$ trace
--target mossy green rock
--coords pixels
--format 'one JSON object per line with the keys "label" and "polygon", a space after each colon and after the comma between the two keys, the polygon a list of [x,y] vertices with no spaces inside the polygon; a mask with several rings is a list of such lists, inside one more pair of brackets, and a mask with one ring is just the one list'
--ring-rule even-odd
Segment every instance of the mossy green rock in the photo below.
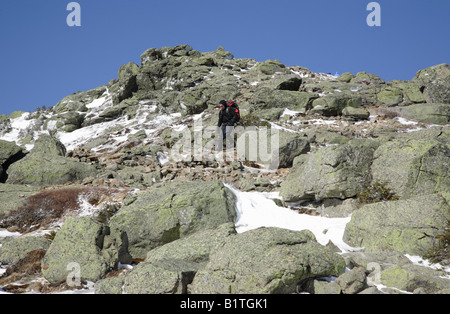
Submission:
{"label": "mossy green rock", "polygon": [[147,253],[145,262],[157,264],[169,259],[182,260],[186,262],[192,263],[197,266],[191,269],[195,271],[203,267],[209,260],[210,253],[228,237],[237,234],[234,223],[230,222],[219,226],[215,228],[210,228],[201,230],[183,238],[179,239],[156,248]]}
{"label": "mossy green rock", "polygon": [[350,106],[343,109],[342,114],[345,119],[352,120],[366,120],[369,118],[370,114],[368,111],[362,108],[358,108],[350,107]]}
{"label": "mossy green rock", "polygon": [[302,79],[296,75],[291,74],[289,75],[283,76],[280,78],[274,79],[274,83],[275,89],[279,90],[283,90],[298,91],[302,83]]}
{"label": "mossy green rock", "polygon": [[377,251],[394,251],[416,255],[422,255],[427,253],[436,243],[435,237],[444,229],[450,216],[450,207],[446,200],[441,196],[436,194],[424,195],[405,200],[382,202],[367,205],[358,210],[353,213],[351,220],[347,225],[344,235],[344,241],[350,245],[357,247],[364,247],[366,251],[376,252]]}
{"label": "mossy green rock", "polygon": [[352,74],[353,73],[347,72],[342,74],[338,77],[339,82],[340,81],[343,82],[348,83],[354,78],[356,77]]}
{"label": "mossy green rock", "polygon": [[259,111],[262,109],[268,109],[277,108],[283,110],[286,108],[297,111],[305,111],[309,109],[311,105],[312,101],[318,97],[317,95],[311,93],[295,91],[285,90],[276,90],[266,87],[262,87],[257,90],[254,95],[250,101],[251,105],[251,112],[255,111],[259,116]]}
{"label": "mossy green rock", "polygon": [[289,71],[284,64],[283,64],[278,60],[268,60],[266,61],[261,63],[252,69],[252,71],[260,71],[264,74],[268,75],[272,75],[276,73],[277,72],[289,73]]}
{"label": "mossy green rock", "polygon": [[443,276],[443,272],[435,270],[434,269],[417,265],[408,264],[406,265],[395,265],[382,270],[380,274],[380,283],[388,287],[396,288],[404,291],[413,292],[418,288],[422,289],[425,293],[432,294],[440,293],[443,291],[450,289],[450,281]]}
{"label": "mossy green rock", "polygon": [[236,221],[235,195],[220,182],[216,181],[209,182],[174,182],[147,192],[140,194],[135,202],[122,208],[111,220],[111,226],[127,233],[130,244],[130,252],[134,258],[145,258],[148,251],[162,245],[186,236],[203,229],[216,227],[224,223]]}
{"label": "mossy green rock", "polygon": [[423,93],[424,97],[428,103],[437,103],[450,104],[450,66],[447,64],[440,64],[418,71],[413,81],[418,84],[419,84],[424,88]]}
{"label": "mossy green rock", "polygon": [[413,120],[419,122],[432,124],[445,125],[450,123],[450,104],[441,104],[423,103],[421,104],[416,104],[404,107],[395,107],[394,111],[398,113],[402,117],[409,120]]}
{"label": "mossy green rock", "polygon": [[339,295],[343,292],[342,291],[341,287],[335,282],[331,282],[315,280],[314,281],[312,285],[312,289],[311,293],[319,295]]}
{"label": "mossy green rock", "polygon": [[271,294],[296,292],[297,285],[303,281],[312,278],[332,276],[338,276],[345,271],[345,260],[330,249],[317,243],[313,234],[308,231],[293,231],[277,228],[261,228],[229,237],[215,250],[211,253],[209,262],[204,269],[197,272],[189,292],[195,294]]}
{"label": "mossy green rock", "polygon": [[81,280],[91,281],[94,282],[100,279],[108,272],[114,269],[120,263],[127,264],[131,263],[131,257],[127,251],[127,239],[125,234],[98,222],[89,217],[69,217],[64,224],[56,236],[46,253],[42,261],[42,272],[45,278],[52,284],[56,285],[65,282],[73,268],[69,267],[71,263],[77,263],[80,268]]}
{"label": "mossy green rock", "polygon": [[125,276],[115,276],[107,278],[97,281],[94,286],[95,294],[116,295],[122,294],[123,281],[124,281]]}
{"label": "mossy green rock", "polygon": [[391,82],[393,86],[394,87],[398,88],[402,91],[404,98],[403,100],[408,104],[415,103],[424,103],[425,99],[420,89],[420,85],[413,82],[407,81],[400,81],[396,80]]}
{"label": "mossy green rock", "polygon": [[127,84],[130,79],[132,77],[137,75],[139,70],[139,66],[132,62],[129,63],[121,66],[118,73],[119,82],[121,82],[123,84]]}
{"label": "mossy green rock", "polygon": [[363,290],[368,287],[364,270],[360,268],[354,268],[338,277],[335,282],[339,285],[341,289],[343,294],[355,294]]}
{"label": "mossy green rock", "polygon": [[8,178],[6,183],[13,184],[18,184],[38,186],[45,186],[62,184],[82,180],[87,177],[95,176],[97,172],[96,168],[92,165],[85,163],[78,162],[72,159],[64,157],[66,153],[66,148],[60,141],[53,137],[47,135],[43,135],[36,141],[34,146],[30,153],[24,158],[13,164],[8,168]]}
{"label": "mossy green rock", "polygon": [[171,260],[161,265],[157,265],[150,263],[140,264],[135,267],[132,272],[128,274],[124,282],[123,289],[127,294],[184,294],[187,292],[182,290],[182,287],[188,285],[186,284],[193,279],[189,279],[192,275],[189,272],[189,266],[185,266],[183,262]]}
{"label": "mossy green rock", "polygon": [[118,73],[119,82],[111,86],[111,91],[113,104],[116,105],[129,98],[132,96],[133,92],[136,92],[138,88],[137,83],[137,76],[139,72],[139,66],[132,62],[121,66]]}
{"label": "mossy green rock", "polygon": [[191,46],[184,44],[185,45],[180,45],[173,47],[164,47],[159,49],[155,48],[151,48],[145,51],[141,56],[141,64],[144,65],[173,56],[175,57],[186,56],[191,52],[194,52]]}
{"label": "mossy green rock", "polygon": [[25,204],[27,197],[39,192],[39,188],[37,187],[20,185],[4,184],[0,184],[0,219],[6,217],[12,211],[17,209]]}
{"label": "mossy green rock", "polygon": [[342,145],[325,147],[312,154],[306,155],[302,155],[296,159],[294,165],[285,181],[281,185],[281,195],[285,201],[297,201],[307,199],[312,199],[321,200],[329,198],[338,198],[343,199],[356,196],[357,194],[370,179],[371,175],[370,170],[374,151],[380,146],[376,141],[363,139],[356,139]]}
{"label": "mossy green rock", "polygon": [[8,117],[10,119],[16,119],[22,117],[22,115],[26,112],[24,111],[15,111],[11,113]]}
{"label": "mossy green rock", "polygon": [[12,162],[20,157],[22,157],[23,153],[22,148],[18,146],[14,143],[8,141],[0,140],[0,177],[3,182],[4,179],[4,175],[3,177],[4,172],[11,162]]}
{"label": "mossy green rock", "polygon": [[86,106],[96,99],[103,95],[106,90],[107,90],[106,86],[102,86],[95,89],[84,92],[80,92],[67,96],[60,101],[54,108],[54,113],[57,114],[70,111],[79,111],[86,112],[87,108]]}
{"label": "mossy green rock", "polygon": [[374,74],[365,72],[358,72],[356,76],[353,78],[351,80],[352,83],[356,83],[375,84],[380,84],[385,82],[378,76]]}
{"label": "mossy green rock", "polygon": [[183,97],[182,95],[181,101],[183,105],[182,108],[185,109],[186,113],[189,114],[197,114],[203,112],[206,108],[207,110],[208,106],[205,98],[203,97],[196,97],[196,95],[191,93],[186,93]]}
{"label": "mossy green rock", "polygon": [[356,108],[362,106],[362,99],[360,96],[347,94],[341,94],[339,95],[328,95],[320,98],[313,101],[312,106],[311,112],[319,114],[326,116],[333,116],[340,115],[345,107],[354,107]]}
{"label": "mossy green rock", "polygon": [[374,152],[374,161],[372,165],[372,172],[374,181],[386,182],[386,186],[396,194],[402,197],[408,197],[420,194],[430,194],[442,191],[449,191],[450,187],[450,149],[449,140],[443,136],[435,137],[430,132],[434,130],[439,131],[438,127],[417,132],[410,133],[403,136],[399,136],[396,140],[384,143]]}
{"label": "mossy green rock", "polygon": [[46,250],[50,245],[50,241],[44,238],[40,237],[29,236],[27,237],[23,237],[10,240],[3,244],[0,248],[0,263],[6,265],[13,265],[17,263],[20,259],[24,258],[26,254],[30,252],[38,249],[42,249]]}
{"label": "mossy green rock", "polygon": [[377,99],[378,97],[378,102],[383,106],[388,106],[388,107],[397,105],[403,101],[403,94],[401,90],[397,88],[387,87],[382,91],[378,94]]}
{"label": "mossy green rock", "polygon": [[63,113],[49,119],[45,121],[44,125],[44,129],[52,131],[60,130],[66,132],[72,132],[80,128],[84,120],[85,115],[77,112],[71,111]]}
{"label": "mossy green rock", "polygon": [[198,270],[204,268],[209,260],[210,253],[214,250],[229,237],[236,235],[236,231],[233,223],[228,223],[212,229],[206,229],[149,251],[145,261],[141,263],[131,271],[127,275],[124,281],[124,292],[134,294],[159,293],[186,293],[187,289],[187,285],[191,283],[194,276]]}
{"label": "mossy green rock", "polygon": [[[300,155],[308,153],[310,150],[310,144],[306,137],[295,133],[280,131],[279,134],[279,160],[278,168],[285,168],[292,167],[294,159]],[[272,160],[275,160],[274,156],[272,156]]]}
{"label": "mossy green rock", "polygon": [[30,155],[40,155],[48,157],[55,156],[65,157],[66,153],[66,149],[64,145],[57,139],[51,136],[47,135],[42,135],[44,136],[40,136],[38,140],[36,140],[33,148],[30,153]]}
{"label": "mossy green rock", "polygon": [[32,154],[17,162],[10,166],[7,172],[8,176],[6,183],[13,184],[20,184],[38,186],[47,186],[63,184],[82,180],[88,177],[95,176],[97,172],[96,168],[90,164],[78,162],[61,156],[47,156],[43,154]]}
{"label": "mossy green rock", "polygon": [[0,167],[6,162],[19,153],[22,152],[22,148],[12,142],[1,140],[0,141]]}

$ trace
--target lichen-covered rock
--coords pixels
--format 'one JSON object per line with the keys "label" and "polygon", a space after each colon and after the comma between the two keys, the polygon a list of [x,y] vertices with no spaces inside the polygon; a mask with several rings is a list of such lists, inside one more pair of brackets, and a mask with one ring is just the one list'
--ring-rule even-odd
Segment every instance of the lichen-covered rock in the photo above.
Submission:
{"label": "lichen-covered rock", "polygon": [[[279,161],[278,168],[285,168],[292,167],[294,159],[302,154],[307,154],[310,150],[310,144],[306,137],[295,133],[280,131],[279,134],[279,148],[278,152],[279,156]],[[275,160],[274,156],[272,156],[272,160]]]}
{"label": "lichen-covered rock", "polygon": [[124,233],[108,227],[96,221],[89,217],[69,217],[64,224],[56,236],[49,248],[42,262],[42,272],[45,278],[51,283],[56,285],[66,281],[67,277],[73,269],[67,267],[72,263],[77,263],[80,268],[81,280],[91,281],[94,282],[100,279],[108,272],[116,268],[119,262],[126,264],[131,264],[131,257],[128,253],[127,249],[128,245],[127,237]]}
{"label": "lichen-covered rock", "polygon": [[25,204],[27,197],[39,192],[39,187],[28,186],[20,185],[4,184],[0,184],[0,220],[9,215],[9,213],[17,209]]}
{"label": "lichen-covered rock", "polygon": [[64,112],[73,111],[78,111],[85,112],[88,110],[86,106],[96,99],[97,99],[103,95],[107,89],[107,86],[103,86],[84,92],[80,92],[67,96],[60,101],[54,108],[54,113],[59,114]]}
{"label": "lichen-covered rock", "polygon": [[420,289],[426,293],[431,294],[435,294],[450,289],[450,281],[444,278],[442,271],[439,271],[431,268],[410,264],[404,265],[392,265],[381,271],[379,275],[380,283],[386,286],[410,292],[415,292],[416,289]]}
{"label": "lichen-covered rock", "polygon": [[145,258],[148,251],[162,245],[173,241],[203,229],[216,227],[227,222],[234,222],[236,218],[235,203],[235,195],[219,181],[211,181],[209,182],[191,182],[187,183],[174,182],[153,190],[140,194],[135,202],[122,208],[111,220],[111,227],[124,231],[128,235],[130,252],[134,258]]}
{"label": "lichen-covered rock", "polygon": [[177,57],[186,56],[194,50],[191,46],[184,44],[185,45],[180,45],[173,47],[164,47],[160,49],[152,48],[145,51],[141,56],[141,65],[145,65],[152,62],[165,59],[169,57]]}
{"label": "lichen-covered rock", "polygon": [[113,104],[116,105],[129,98],[138,90],[137,80],[137,76],[140,70],[139,66],[132,62],[121,66],[118,73],[118,78],[119,78],[118,82],[112,85],[110,89]]}
{"label": "lichen-covered rock", "polygon": [[369,111],[366,110],[362,108],[358,108],[350,107],[351,106],[344,108],[342,112],[342,116],[346,119],[351,120],[357,120],[355,121],[362,120],[366,120],[368,119],[370,115]]}
{"label": "lichen-covered rock", "polygon": [[35,141],[34,146],[29,155],[39,155],[48,157],[55,156],[65,157],[66,153],[66,149],[64,145],[57,139],[51,136],[47,135],[41,135],[39,139]]}
{"label": "lichen-covered rock", "polygon": [[47,239],[40,237],[29,236],[27,237],[23,237],[10,240],[4,243],[0,248],[0,263],[6,265],[14,265],[20,260],[25,257],[26,254],[30,252],[38,249],[42,249],[47,250],[51,242]]}
{"label": "lichen-covered rock", "polygon": [[380,144],[372,140],[360,139],[356,139],[342,145],[325,147],[312,154],[300,156],[286,179],[281,185],[281,195],[285,201],[297,201],[307,199],[323,200],[329,198],[335,198],[344,199],[356,196],[362,189],[365,184],[370,181],[371,175],[371,166],[374,152]]}
{"label": "lichen-covered rock", "polygon": [[373,84],[371,85],[381,84],[385,82],[378,76],[374,74],[365,72],[358,72],[356,76],[350,81],[353,83],[363,83],[368,85]]}
{"label": "lichen-covered rock", "polygon": [[21,148],[14,143],[8,141],[0,140],[0,180],[3,182],[5,178],[4,175],[4,171],[8,168],[11,163],[24,156],[22,148]]}
{"label": "lichen-covered rock", "polygon": [[94,286],[95,294],[99,294],[114,295],[122,294],[123,290],[122,292],[123,283],[125,276],[115,276],[107,278],[97,281]]}
{"label": "lichen-covered rock", "polygon": [[338,95],[328,95],[320,98],[313,101],[312,106],[311,112],[313,113],[320,114],[326,116],[336,116],[341,114],[344,108],[349,107],[353,107],[357,108],[362,106],[362,99],[360,96],[348,94],[340,94]]}
{"label": "lichen-covered rock", "polygon": [[433,134],[429,134],[433,129],[438,130],[436,127],[419,132],[415,132],[402,136],[397,137],[394,141],[385,142],[374,152],[374,160],[372,166],[373,181],[385,182],[387,187],[396,194],[402,197],[408,197],[420,194],[430,194],[442,191],[449,191],[450,185],[450,148],[448,139],[444,136],[433,136]]}
{"label": "lichen-covered rock", "polygon": [[47,156],[39,154],[34,154],[28,156],[12,165],[8,170],[8,179],[6,183],[13,184],[20,184],[38,186],[46,186],[63,184],[82,180],[87,177],[95,176],[97,171],[95,167],[89,164],[71,160],[71,159],[58,156]]}
{"label": "lichen-covered rock", "polygon": [[354,78],[355,78],[355,74],[354,76],[353,74],[349,72],[344,72],[346,73],[341,74],[338,78],[339,81],[343,82],[348,83]]}
{"label": "lichen-covered rock", "polygon": [[395,107],[390,109],[398,114],[402,117],[409,120],[412,120],[423,123],[445,125],[450,123],[450,104],[445,104],[422,103],[403,107]]}
{"label": "lichen-covered rock", "polygon": [[355,294],[362,291],[368,287],[366,279],[366,275],[364,269],[359,268],[355,268],[338,277],[335,282],[339,285],[343,294]]}
{"label": "lichen-covered rock", "polygon": [[51,131],[55,131],[60,130],[66,132],[72,132],[80,128],[84,122],[85,114],[81,114],[77,112],[72,111],[68,111],[46,120],[44,124],[44,129]]}
{"label": "lichen-covered rock", "polygon": [[0,166],[1,166],[7,161],[14,156],[22,151],[23,150],[19,146],[12,142],[1,140],[0,141]]}
{"label": "lichen-covered rock", "polygon": [[[204,268],[209,260],[210,253],[229,237],[233,236],[237,233],[232,222],[220,226],[216,228],[199,231],[185,238],[180,239],[149,251],[145,261],[141,263],[131,271],[127,275],[124,281],[124,289],[125,293],[139,294],[152,293],[186,293],[188,285],[191,283],[198,270]],[[164,274],[164,276],[153,274],[156,272],[160,274]],[[164,283],[160,281],[164,279]]]}
{"label": "lichen-covered rock", "polygon": [[169,259],[181,260],[198,265],[191,270],[195,271],[203,267],[209,260],[210,253],[219,245],[229,237],[237,234],[234,223],[230,222],[219,226],[216,228],[205,229],[192,234],[184,238],[179,239],[156,248],[148,252],[146,256],[145,262],[157,264]]}
{"label": "lichen-covered rock", "polygon": [[48,135],[44,135],[38,139],[30,153],[24,158],[16,162],[9,167],[7,172],[8,176],[6,183],[39,186],[45,186],[63,184],[80,180],[91,176],[95,176],[97,171],[94,166],[86,163],[81,163],[69,158],[65,158],[66,150],[65,146],[57,139]]}
{"label": "lichen-covered rock", "polygon": [[407,81],[400,81],[396,80],[391,82],[393,86],[401,90],[403,95],[403,101],[405,104],[418,103],[425,103],[425,99],[422,92],[420,88],[420,85],[413,82]]}
{"label": "lichen-covered rock", "polygon": [[211,253],[209,262],[206,267],[197,273],[188,292],[195,294],[209,294],[213,293],[226,294],[265,294],[288,293],[296,292],[297,285],[303,281],[312,278],[331,276],[338,276],[345,271],[345,260],[330,249],[317,243],[313,234],[308,231],[293,231],[276,228],[261,228],[227,238],[219,247]]}
{"label": "lichen-covered rock", "polygon": [[278,60],[268,60],[266,61],[261,63],[252,69],[252,71],[259,71],[267,75],[272,75],[278,72],[287,73],[289,73],[289,71],[284,64],[283,64]]}
{"label": "lichen-covered rock", "polygon": [[276,108],[281,109],[281,113],[286,108],[297,111],[305,111],[310,109],[312,101],[318,97],[316,94],[311,93],[287,90],[276,90],[271,88],[265,87],[258,88],[250,101],[252,105],[251,110],[257,112],[259,116],[259,110],[264,110]]}
{"label": "lichen-covered rock", "polygon": [[450,208],[446,199],[439,195],[434,194],[432,195],[424,195],[405,200],[381,202],[367,205],[358,210],[353,213],[351,220],[347,225],[344,235],[344,241],[350,245],[356,247],[364,247],[366,251],[394,251],[416,255],[422,255],[427,253],[436,243],[436,237],[440,231],[444,229],[450,216]]}
{"label": "lichen-covered rock", "polygon": [[192,281],[193,274],[190,270],[189,264],[178,260],[170,260],[161,265],[156,265],[152,263],[142,263],[135,267],[132,272],[129,273],[125,279],[123,289],[127,294],[186,294],[185,286]]}
{"label": "lichen-covered rock", "polygon": [[416,75],[413,79],[413,82],[419,84],[424,88],[423,93],[424,97],[428,103],[435,103],[450,104],[450,65],[446,64],[440,64],[418,71]]}
{"label": "lichen-covered rock", "polygon": [[331,282],[324,281],[314,280],[311,287],[309,292],[313,294],[322,295],[339,295],[343,292],[341,288],[335,281]]}
{"label": "lichen-covered rock", "polygon": [[387,87],[377,95],[378,101],[382,106],[389,106],[387,107],[394,106],[400,104],[403,100],[403,94],[401,90],[397,88],[393,87]]}

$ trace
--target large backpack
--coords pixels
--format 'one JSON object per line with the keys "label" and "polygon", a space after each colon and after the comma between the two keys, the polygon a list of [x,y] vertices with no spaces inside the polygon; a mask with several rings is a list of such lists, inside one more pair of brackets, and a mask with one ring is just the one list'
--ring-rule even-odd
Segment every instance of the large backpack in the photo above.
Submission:
{"label": "large backpack", "polygon": [[227,111],[229,107],[230,108],[234,110],[235,110],[236,115],[237,117],[237,121],[235,122],[239,122],[241,117],[240,115],[240,111],[239,107],[236,102],[237,101],[232,101],[227,101]]}

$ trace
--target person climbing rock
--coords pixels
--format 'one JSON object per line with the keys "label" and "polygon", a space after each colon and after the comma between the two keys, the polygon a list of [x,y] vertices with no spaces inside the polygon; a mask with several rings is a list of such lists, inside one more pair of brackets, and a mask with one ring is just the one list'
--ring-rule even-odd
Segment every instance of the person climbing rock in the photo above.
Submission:
{"label": "person climbing rock", "polygon": [[226,147],[228,149],[234,147],[234,141],[232,137],[233,132],[235,124],[239,121],[240,117],[240,113],[238,107],[234,101],[229,101],[221,100],[218,106],[220,110],[219,113],[218,128],[221,128],[221,134],[220,132],[221,137],[217,146],[217,150],[221,150],[223,146],[223,139],[227,140]]}

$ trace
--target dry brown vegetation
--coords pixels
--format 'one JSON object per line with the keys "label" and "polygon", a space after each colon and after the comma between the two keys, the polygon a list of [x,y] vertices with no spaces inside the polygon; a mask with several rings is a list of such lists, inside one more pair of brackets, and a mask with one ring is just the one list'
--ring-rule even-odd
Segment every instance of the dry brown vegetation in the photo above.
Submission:
{"label": "dry brown vegetation", "polygon": [[121,202],[128,192],[123,190],[104,188],[91,187],[89,188],[67,188],[43,191],[29,197],[23,206],[11,212],[8,217],[0,221],[0,227],[5,228],[14,228],[14,230],[23,233],[33,231],[42,227],[50,225],[65,215],[76,212],[80,210],[80,196],[85,197],[90,205],[94,206],[98,206],[103,203],[112,202]]}

